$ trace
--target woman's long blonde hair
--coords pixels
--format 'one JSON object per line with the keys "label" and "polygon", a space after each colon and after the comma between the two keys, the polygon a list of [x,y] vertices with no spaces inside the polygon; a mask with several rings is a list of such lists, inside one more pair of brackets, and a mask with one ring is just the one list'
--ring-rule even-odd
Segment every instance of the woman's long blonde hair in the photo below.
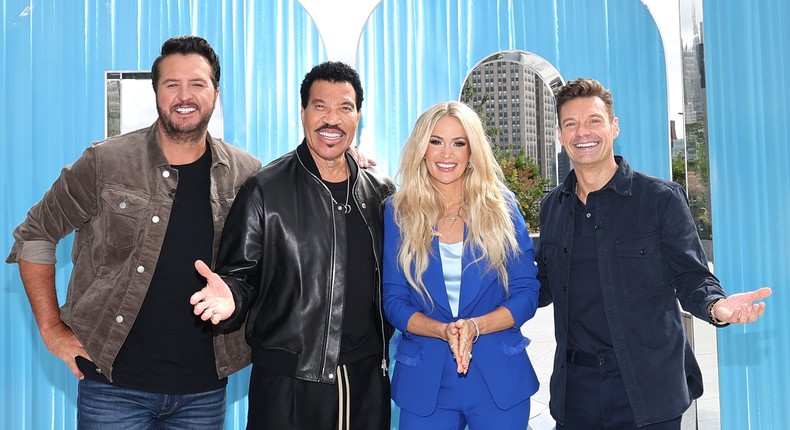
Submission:
{"label": "woman's long blonde hair", "polygon": [[395,221],[401,232],[401,238],[398,255],[398,263],[405,275],[407,282],[425,298],[432,300],[422,278],[428,266],[437,221],[444,215],[444,208],[439,192],[434,186],[424,161],[430,137],[438,121],[445,116],[451,116],[459,120],[466,134],[470,152],[469,164],[463,178],[463,195],[461,211],[468,230],[463,251],[474,249],[481,254],[472,264],[485,260],[487,264],[485,271],[496,270],[507,292],[508,282],[506,263],[509,257],[517,255],[519,248],[516,240],[513,220],[505,196],[509,192],[504,184],[502,171],[494,156],[480,119],[472,109],[458,101],[436,104],[424,112],[417,121],[412,132],[403,149],[398,174],[400,188],[393,197]]}

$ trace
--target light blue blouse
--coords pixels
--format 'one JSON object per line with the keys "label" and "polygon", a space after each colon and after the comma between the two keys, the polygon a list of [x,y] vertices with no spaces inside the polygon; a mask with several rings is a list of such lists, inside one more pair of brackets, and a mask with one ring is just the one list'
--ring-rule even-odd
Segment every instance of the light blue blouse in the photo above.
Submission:
{"label": "light blue blouse", "polygon": [[451,244],[439,242],[440,255],[441,259],[445,283],[450,306],[453,316],[457,317],[459,309],[461,280],[462,272],[462,263],[463,241]]}

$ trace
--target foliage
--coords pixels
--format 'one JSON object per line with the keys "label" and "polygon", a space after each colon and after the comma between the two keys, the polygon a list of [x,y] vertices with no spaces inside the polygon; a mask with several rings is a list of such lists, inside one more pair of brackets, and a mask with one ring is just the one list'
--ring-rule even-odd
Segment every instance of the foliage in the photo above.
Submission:
{"label": "foliage", "polygon": [[508,187],[516,196],[518,203],[519,209],[530,231],[537,231],[539,224],[539,218],[540,202],[544,194],[544,189],[549,182],[546,178],[541,177],[538,165],[534,163],[532,159],[522,155],[512,156],[506,154],[497,156],[497,160],[503,171],[505,182]]}
{"label": "foliage", "polygon": [[689,199],[690,209],[701,239],[712,239],[712,225],[710,207],[710,191],[709,168],[707,140],[705,134],[704,124],[698,123],[688,123],[686,127],[686,143],[690,157],[687,164],[682,153],[672,160],[672,179],[686,188]]}
{"label": "foliage", "polygon": [[684,154],[682,152],[672,159],[672,163],[671,167],[672,171],[672,180],[677,183],[686,188],[686,167]]}

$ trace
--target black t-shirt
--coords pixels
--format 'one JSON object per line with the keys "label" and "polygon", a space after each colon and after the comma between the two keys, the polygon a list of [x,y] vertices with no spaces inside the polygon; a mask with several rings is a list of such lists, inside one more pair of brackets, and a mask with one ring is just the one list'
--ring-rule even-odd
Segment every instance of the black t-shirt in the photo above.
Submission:
{"label": "black t-shirt", "polygon": [[[198,393],[222,388],[228,381],[217,377],[213,347],[211,324],[194,315],[189,299],[192,294],[203,287],[205,280],[194,270],[194,261],[198,259],[211,264],[214,232],[210,198],[211,153],[208,148],[202,157],[190,164],[170,166],[178,171],[178,184],[163,244],[154,274],[146,296],[132,328],[114,363],[113,375],[114,385],[152,392],[175,394]],[[83,372],[94,380],[97,376],[94,371]]]}
{"label": "black t-shirt", "polygon": [[376,307],[374,302],[375,274],[375,260],[370,232],[362,216],[353,201],[353,195],[349,196],[348,205],[351,210],[347,214],[342,210],[338,210],[337,206],[345,206],[348,182],[332,183],[324,181],[336,202],[333,208],[336,216],[345,216],[347,253],[345,301],[343,315],[343,322],[339,364],[347,364],[381,353],[381,340],[376,329],[374,314]]}

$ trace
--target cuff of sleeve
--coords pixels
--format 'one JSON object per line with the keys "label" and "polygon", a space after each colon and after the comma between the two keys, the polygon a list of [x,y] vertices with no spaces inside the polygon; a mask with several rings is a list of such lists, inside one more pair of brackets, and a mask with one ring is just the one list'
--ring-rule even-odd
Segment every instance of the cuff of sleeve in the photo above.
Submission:
{"label": "cuff of sleeve", "polygon": [[729,323],[719,320],[715,317],[714,313],[714,309],[717,304],[723,299],[723,297],[715,300],[708,306],[708,315],[710,322],[714,325],[718,327],[723,327],[729,325]]}
{"label": "cuff of sleeve", "polygon": [[14,263],[20,260],[24,260],[31,263],[40,264],[56,264],[56,244],[51,242],[38,240],[40,241],[18,241],[14,243],[12,250],[6,260],[7,263]]}

